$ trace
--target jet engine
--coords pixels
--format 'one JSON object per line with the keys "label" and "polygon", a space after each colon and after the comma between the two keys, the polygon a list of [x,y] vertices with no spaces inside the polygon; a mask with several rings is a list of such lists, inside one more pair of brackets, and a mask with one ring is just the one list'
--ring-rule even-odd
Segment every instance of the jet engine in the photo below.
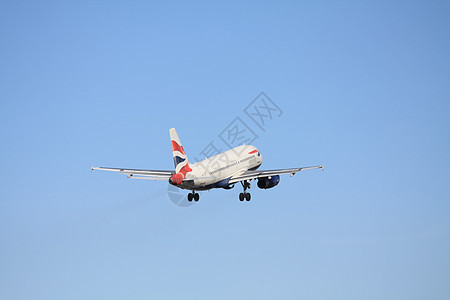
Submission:
{"label": "jet engine", "polygon": [[261,189],[266,189],[271,188],[275,186],[279,183],[280,180],[280,176],[278,175],[274,175],[276,176],[272,176],[260,178],[258,179],[257,186]]}

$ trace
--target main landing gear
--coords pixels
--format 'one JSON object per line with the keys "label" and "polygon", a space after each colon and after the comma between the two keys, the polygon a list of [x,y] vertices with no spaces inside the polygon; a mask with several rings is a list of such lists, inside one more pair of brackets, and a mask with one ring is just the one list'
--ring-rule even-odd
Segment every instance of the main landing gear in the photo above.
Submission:
{"label": "main landing gear", "polygon": [[240,201],[244,201],[244,198],[246,201],[250,201],[251,197],[251,194],[247,192],[246,193],[247,188],[250,188],[250,183],[247,181],[241,181],[241,185],[243,186],[244,192],[239,194],[239,199]]}
{"label": "main landing gear", "polygon": [[192,191],[192,193],[189,193],[188,196],[188,200],[190,203],[193,199],[196,202],[200,201],[199,200],[199,194],[197,193],[194,192],[196,191]]}

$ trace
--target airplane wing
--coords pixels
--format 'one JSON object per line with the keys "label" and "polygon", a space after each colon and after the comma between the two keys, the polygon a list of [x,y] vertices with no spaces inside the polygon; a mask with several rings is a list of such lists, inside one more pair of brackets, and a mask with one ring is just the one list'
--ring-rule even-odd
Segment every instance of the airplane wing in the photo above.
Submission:
{"label": "airplane wing", "polygon": [[176,171],[160,170],[155,170],[133,169],[116,168],[102,167],[91,167],[91,171],[94,170],[98,170],[118,172],[119,173],[126,174],[128,178],[136,179],[159,180],[168,180],[175,172]]}
{"label": "airplane wing", "polygon": [[230,178],[229,183],[230,184],[235,183],[241,181],[250,180],[259,178],[272,176],[284,174],[290,174],[291,176],[295,175],[295,173],[305,170],[314,169],[324,169],[324,168],[323,164],[319,166],[315,166],[295,168],[286,169],[268,170],[263,170],[247,171],[239,175]]}

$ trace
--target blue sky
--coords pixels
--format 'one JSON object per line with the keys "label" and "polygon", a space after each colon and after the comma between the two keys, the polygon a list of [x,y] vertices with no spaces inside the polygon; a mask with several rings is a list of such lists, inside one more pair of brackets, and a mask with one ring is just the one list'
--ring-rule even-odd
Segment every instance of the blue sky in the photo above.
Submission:
{"label": "blue sky", "polygon": [[[51,2],[4,1],[0,5],[0,120],[1,154],[0,203],[0,298],[5,299],[329,299],[449,299],[450,251],[449,135],[450,5],[444,1],[364,1],[214,2]],[[200,202],[184,209],[175,205],[167,198],[167,182],[128,180],[117,174],[90,172],[90,165],[161,169],[173,169],[168,129],[176,127],[189,158],[196,155],[238,116],[259,135],[254,143],[264,155],[263,169],[280,168],[325,163],[325,171],[308,171],[291,178],[283,176],[278,187],[264,191],[253,186],[251,203],[238,201],[239,188],[202,192]],[[263,133],[244,113],[244,108],[263,90],[283,110],[283,115],[272,119]]]}

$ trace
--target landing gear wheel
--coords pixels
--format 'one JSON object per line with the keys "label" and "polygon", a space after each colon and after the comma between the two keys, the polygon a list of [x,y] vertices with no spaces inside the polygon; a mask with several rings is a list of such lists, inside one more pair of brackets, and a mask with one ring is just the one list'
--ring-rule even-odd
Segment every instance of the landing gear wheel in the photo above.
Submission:
{"label": "landing gear wheel", "polygon": [[195,202],[198,202],[199,200],[199,194],[198,193],[194,193],[193,197],[194,197]]}
{"label": "landing gear wheel", "polygon": [[240,201],[245,201],[243,200],[250,201],[251,197],[250,193],[247,193],[246,189],[247,190],[251,186],[249,181],[241,181],[241,184],[244,190],[243,193],[240,193],[239,196]]}
{"label": "landing gear wheel", "polygon": [[193,196],[190,192],[188,195],[188,200],[190,203],[193,199]]}
{"label": "landing gear wheel", "polygon": [[245,196],[246,201],[250,201],[251,197],[251,194],[250,193],[246,193]]}

